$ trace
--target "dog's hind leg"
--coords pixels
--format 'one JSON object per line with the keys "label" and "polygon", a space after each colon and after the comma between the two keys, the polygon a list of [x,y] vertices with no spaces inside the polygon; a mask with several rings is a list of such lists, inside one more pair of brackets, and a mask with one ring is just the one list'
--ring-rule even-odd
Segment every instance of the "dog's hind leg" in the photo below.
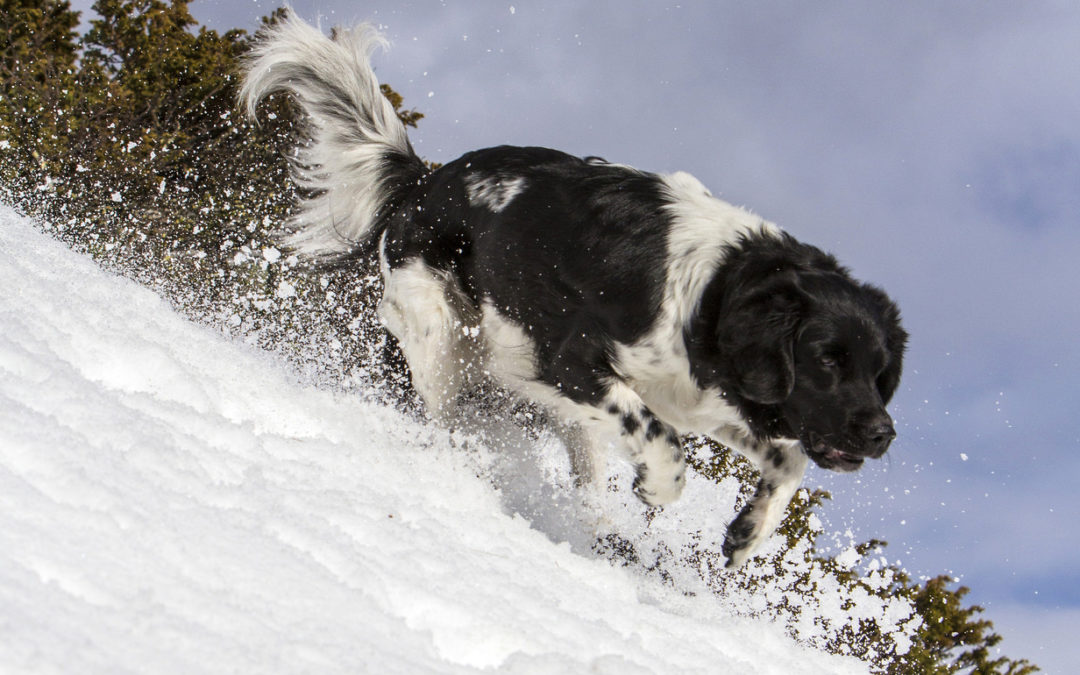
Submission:
{"label": "dog's hind leg", "polygon": [[585,487],[599,491],[606,480],[605,467],[606,463],[602,450],[581,425],[573,422],[562,422],[557,425],[556,432],[565,445],[570,459],[571,469],[577,487]]}
{"label": "dog's hind leg", "polygon": [[477,365],[475,340],[476,328],[475,314],[449,274],[430,268],[421,259],[412,259],[394,269],[383,263],[384,292],[378,311],[381,321],[398,340],[410,369],[413,384],[423,400],[430,417],[444,423],[452,422],[457,395],[473,378]]}

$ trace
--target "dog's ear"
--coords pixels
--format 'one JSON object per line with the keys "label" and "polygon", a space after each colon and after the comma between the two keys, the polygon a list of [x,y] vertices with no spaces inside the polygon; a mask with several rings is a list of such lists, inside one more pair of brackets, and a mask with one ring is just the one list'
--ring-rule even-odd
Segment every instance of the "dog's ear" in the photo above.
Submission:
{"label": "dog's ear", "polygon": [[726,371],[732,375],[738,394],[752,401],[763,404],[778,404],[789,397],[794,387],[794,345],[796,329],[804,312],[806,297],[791,278],[772,284],[745,297],[720,318],[717,333],[720,350],[727,355]]}
{"label": "dog's ear", "polygon": [[898,306],[879,288],[866,284],[864,288],[873,300],[880,314],[880,318],[886,337],[886,347],[889,357],[889,361],[884,371],[877,377],[876,385],[883,402],[886,404],[890,401],[898,386],[901,376],[904,354],[908,338],[907,332],[902,328]]}

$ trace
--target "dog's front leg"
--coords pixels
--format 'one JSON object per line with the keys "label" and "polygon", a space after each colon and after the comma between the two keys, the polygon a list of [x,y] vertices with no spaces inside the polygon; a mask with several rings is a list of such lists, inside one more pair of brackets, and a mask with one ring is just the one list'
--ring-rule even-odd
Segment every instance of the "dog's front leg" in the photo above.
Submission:
{"label": "dog's front leg", "polygon": [[634,464],[636,472],[633,490],[640,500],[652,506],[670,503],[679,497],[685,484],[685,457],[679,437],[674,428],[659,419],[627,384],[617,380],[610,384],[606,394],[597,409],[610,423],[615,424]]}
{"label": "dog's front leg", "polygon": [[807,463],[805,454],[798,443],[775,441],[767,443],[749,443],[741,444],[740,450],[758,466],[761,476],[754,495],[728,527],[722,551],[728,559],[727,568],[737,567],[746,562],[765,539],[770,536],[783,519],[789,502],[800,485]]}

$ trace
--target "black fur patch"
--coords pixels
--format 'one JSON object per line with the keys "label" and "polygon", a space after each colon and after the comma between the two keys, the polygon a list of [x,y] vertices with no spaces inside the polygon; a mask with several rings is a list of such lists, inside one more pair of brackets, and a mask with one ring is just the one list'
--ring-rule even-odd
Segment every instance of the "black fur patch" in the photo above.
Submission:
{"label": "black fur patch", "polygon": [[777,447],[773,446],[767,451],[766,458],[776,469],[782,466],[784,462],[784,457],[782,451]]}
{"label": "black fur patch", "polygon": [[646,441],[652,441],[666,433],[665,425],[656,418],[650,415],[646,432]]}
{"label": "black fur patch", "polygon": [[[419,257],[431,268],[452,272],[463,290],[477,303],[486,298],[523,329],[536,344],[539,380],[559,388],[574,401],[597,404],[603,395],[602,381],[611,376],[610,353],[613,343],[631,344],[647,331],[658,311],[665,277],[665,247],[671,218],[664,207],[670,202],[657,176],[616,165],[580,159],[552,149],[501,147],[471,152],[435,171],[415,188],[388,223],[385,254],[392,268]],[[522,190],[498,212],[469,205],[468,184],[479,176],[522,179]]]}

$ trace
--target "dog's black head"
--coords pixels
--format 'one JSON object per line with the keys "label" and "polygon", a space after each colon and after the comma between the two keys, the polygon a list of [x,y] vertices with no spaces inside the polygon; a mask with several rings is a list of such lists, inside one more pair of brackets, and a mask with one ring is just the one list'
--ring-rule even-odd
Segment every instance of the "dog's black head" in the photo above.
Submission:
{"label": "dog's black head", "polygon": [[876,458],[884,454],[895,435],[892,419],[884,408],[898,385],[904,340],[898,324],[889,318],[898,316],[893,305],[876,289],[864,287],[835,289],[811,293],[808,311],[790,342],[791,372],[792,386],[787,396],[777,402],[787,424],[797,435],[810,457],[821,467],[841,471],[858,469],[866,457]]}
{"label": "dog's black head", "polygon": [[[838,471],[854,471],[867,458],[881,457],[895,436],[892,420],[884,408],[898,386],[907,334],[901,328],[898,307],[879,289],[854,281],[830,255],[786,237],[747,241],[729,257],[702,309],[713,329],[711,349],[690,351],[699,379],[713,380],[749,419],[752,429],[760,435],[798,438],[808,454],[820,467]],[[705,307],[708,302],[715,303],[712,312]]]}

